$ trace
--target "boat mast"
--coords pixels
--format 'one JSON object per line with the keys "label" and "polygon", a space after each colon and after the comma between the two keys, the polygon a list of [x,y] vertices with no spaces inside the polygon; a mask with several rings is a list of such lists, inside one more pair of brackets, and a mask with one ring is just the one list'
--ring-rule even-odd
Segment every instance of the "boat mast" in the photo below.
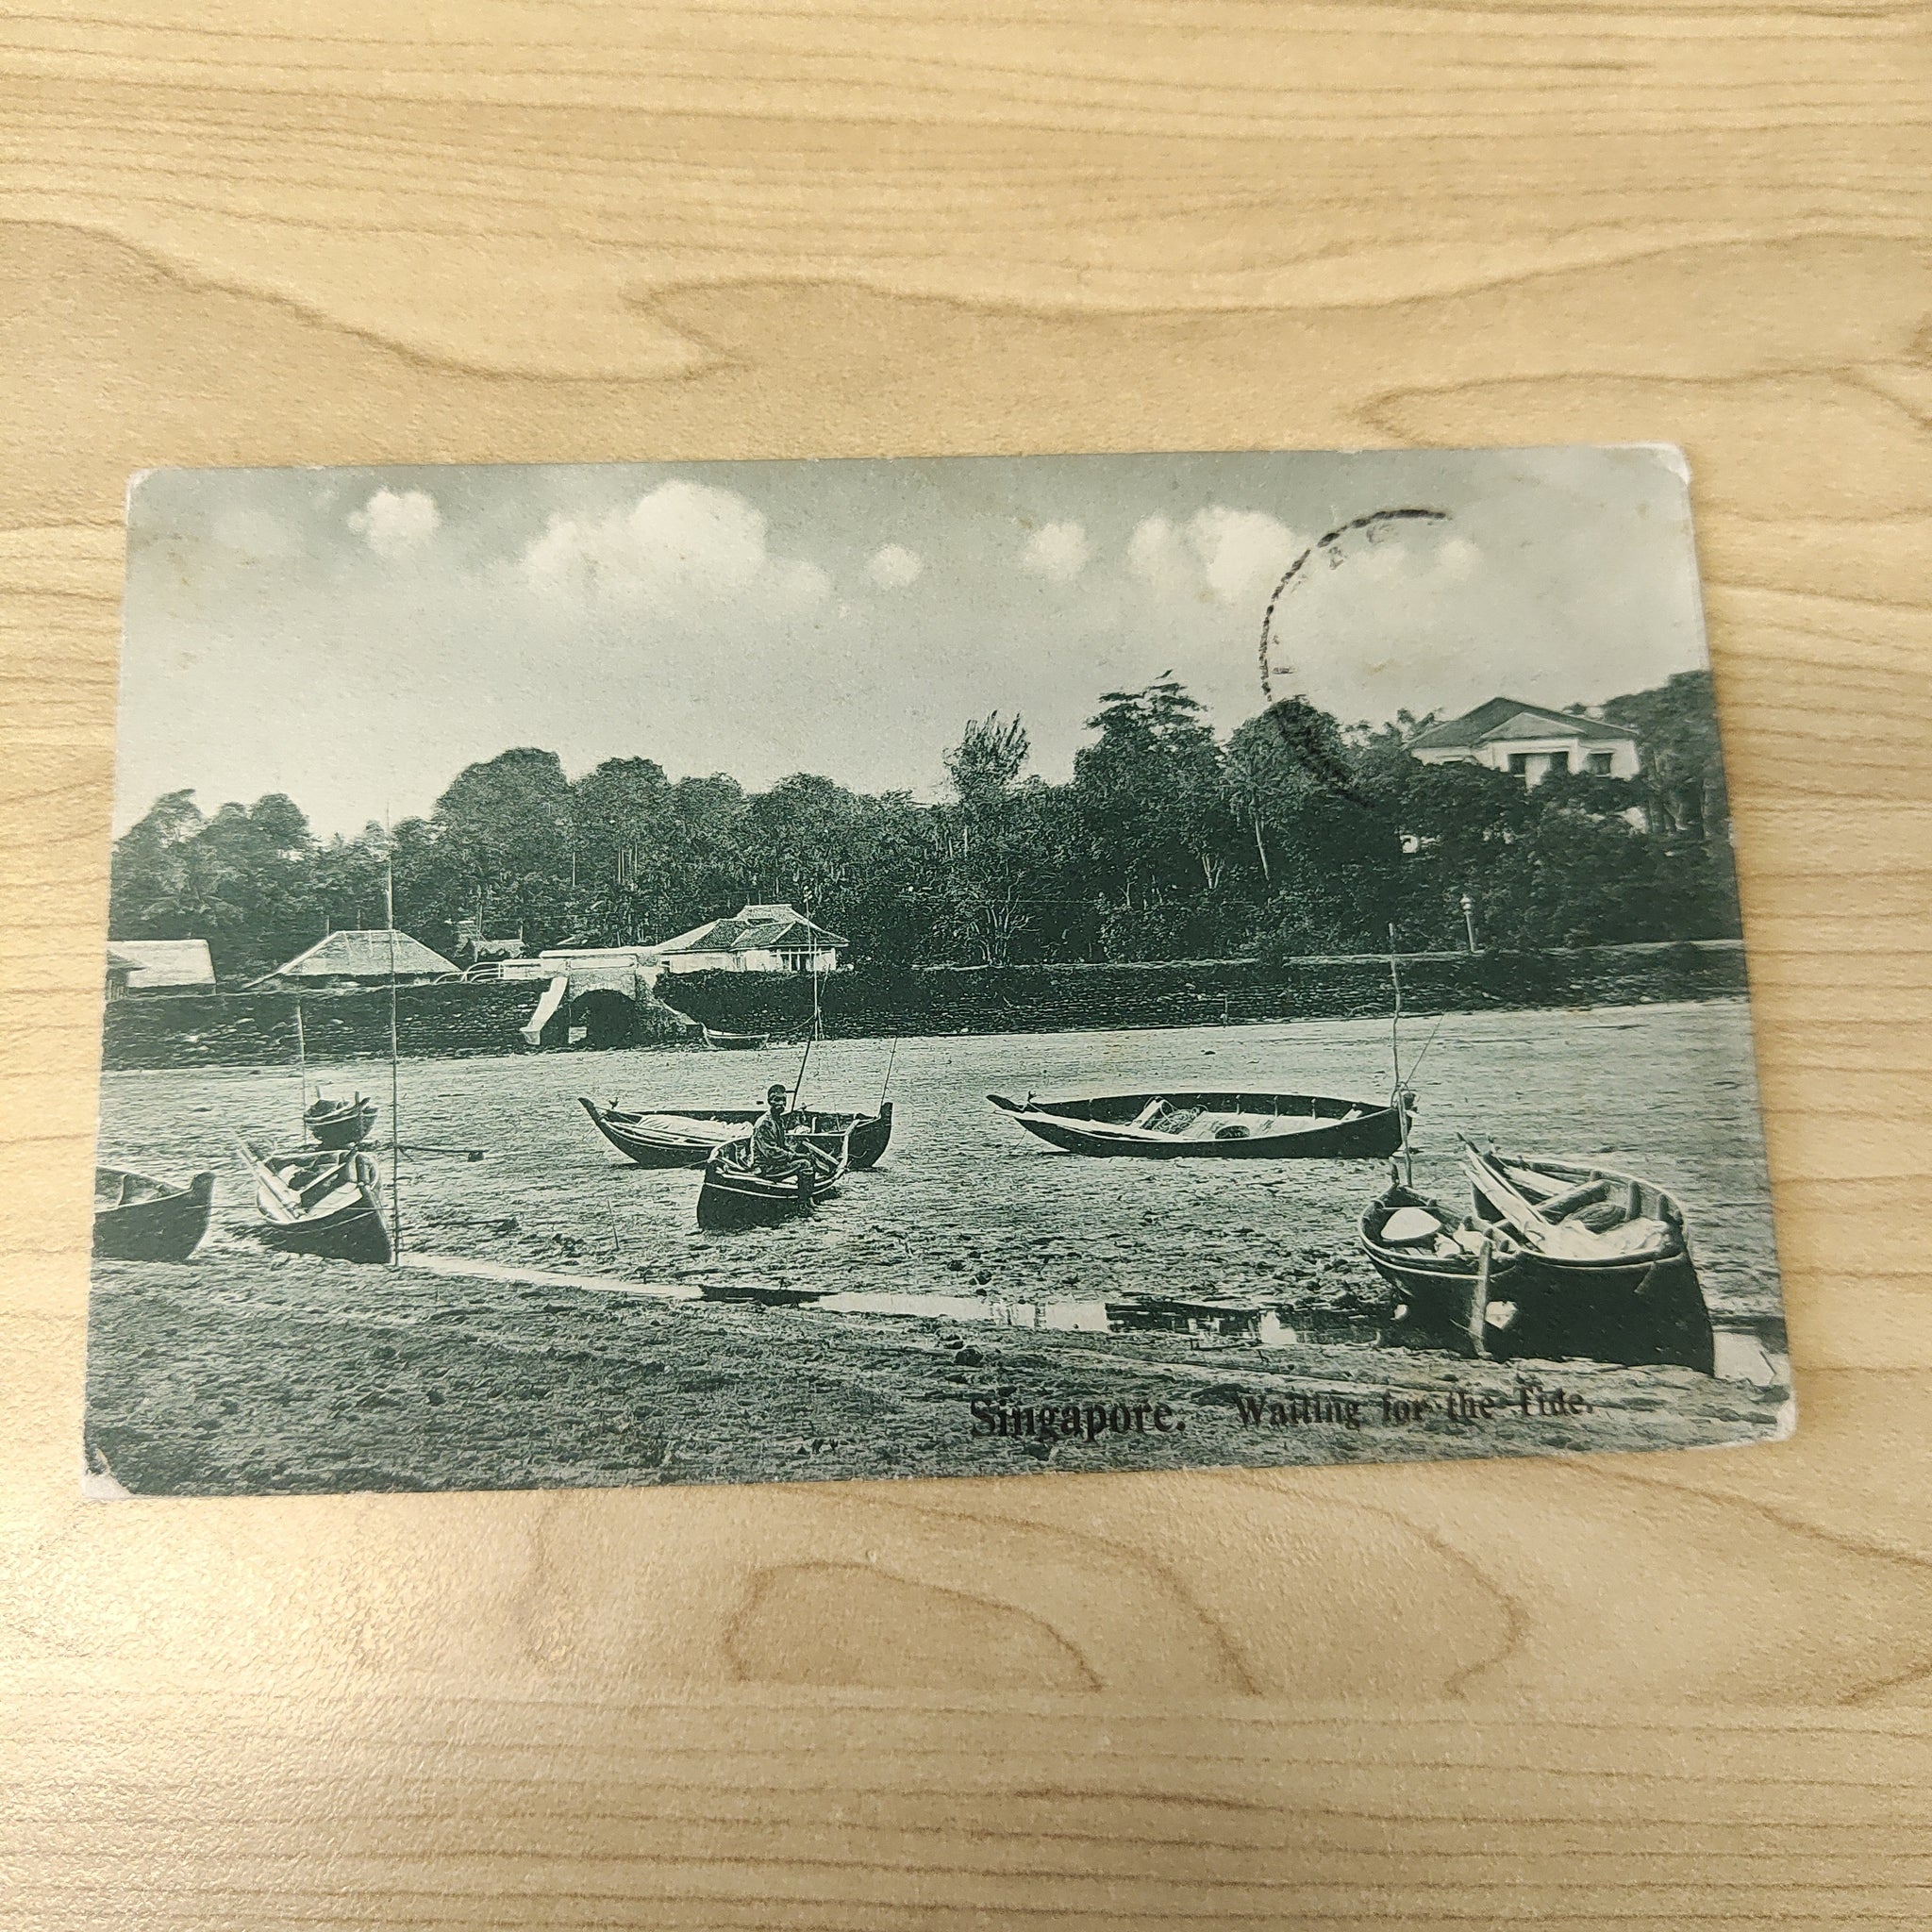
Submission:
{"label": "boat mast", "polygon": [[390,1118],[391,1122],[391,1266],[399,1264],[402,1247],[399,1184],[398,1059],[398,1041],[392,852],[386,852],[385,907],[387,941],[389,954],[389,1016],[391,1085]]}
{"label": "boat mast", "polygon": [[818,995],[817,974],[813,972],[813,1012],[792,1096],[792,1108],[795,1112],[801,1105],[804,1079],[811,1050],[819,1030]]}
{"label": "boat mast", "polygon": [[1409,1144],[1409,1124],[1400,1058],[1400,1025],[1402,1015],[1402,992],[1397,957],[1397,931],[1393,922],[1389,924],[1390,967],[1393,995],[1391,1017],[1391,1052],[1393,1081],[1391,1089],[1391,1105],[1397,1116],[1400,1137],[1400,1155],[1404,1165],[1406,1184],[1412,1185],[1413,1177],[1412,1153]]}
{"label": "boat mast", "polygon": [[[792,1095],[792,1108],[795,1112],[801,1105],[804,1078],[811,1049],[820,1030],[820,992],[816,947],[811,954],[812,1014],[797,1079]],[[810,923],[810,911],[808,904],[807,922]]]}
{"label": "boat mast", "polygon": [[298,1055],[298,1079],[300,1091],[300,1141],[305,1146],[310,1137],[308,1114],[306,1070],[306,1047],[301,999],[298,988],[295,996],[294,1012]]}

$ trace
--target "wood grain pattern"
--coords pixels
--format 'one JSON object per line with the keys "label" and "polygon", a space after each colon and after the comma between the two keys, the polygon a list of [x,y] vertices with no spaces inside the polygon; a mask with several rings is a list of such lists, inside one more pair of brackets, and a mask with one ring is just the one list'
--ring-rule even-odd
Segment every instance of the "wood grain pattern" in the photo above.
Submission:
{"label": "wood grain pattern", "polygon": [[[440,0],[408,9],[99,0],[0,18],[0,1915],[9,1926],[914,1926],[1932,1924],[1932,1252],[1924,1234],[1932,1075],[1932,277],[1927,12],[1919,5],[1440,0],[1440,5],[1013,0],[1002,8]],[[1802,1424],[1779,1448],[1575,1462],[785,1490],[81,1506],[75,1486],[123,485],[141,465],[1555,441],[1679,441],[1690,454],[1740,839]]]}

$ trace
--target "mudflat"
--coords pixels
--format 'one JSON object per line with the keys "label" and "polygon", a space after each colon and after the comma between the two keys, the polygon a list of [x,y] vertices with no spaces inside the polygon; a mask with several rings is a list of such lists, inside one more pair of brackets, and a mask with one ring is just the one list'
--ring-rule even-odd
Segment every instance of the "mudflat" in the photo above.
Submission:
{"label": "mudflat", "polygon": [[[1377,1163],[1105,1162],[1052,1153],[997,1116],[985,1092],[1277,1087],[1386,1100],[1391,1071],[1386,1021],[906,1040],[891,1075],[898,1121],[887,1158],[808,1220],[731,1236],[695,1229],[696,1173],[631,1169],[596,1137],[574,1096],[641,1105],[754,1103],[767,1081],[795,1074],[798,1051],[721,1056],[658,1050],[403,1063],[399,1087],[404,1148],[477,1147],[484,1159],[406,1150],[398,1165],[404,1266],[391,1271],[263,1253],[232,1135],[293,1139],[299,1105],[295,1071],[108,1074],[102,1083],[103,1156],[167,1175],[212,1166],[221,1177],[209,1241],[188,1267],[97,1266],[90,1343],[90,1455],[127,1489],[228,1492],[995,1473],[1003,1469],[1128,1468],[1684,1445],[1777,1433],[1787,1402],[1768,1192],[1743,1002],[1424,1017],[1404,1026],[1403,1057],[1418,1081],[1417,1181],[1451,1195],[1457,1128],[1541,1153],[1584,1155],[1654,1177],[1682,1199],[1713,1319],[1754,1342],[1744,1379],[1576,1362],[1490,1364],[1382,1341],[1387,1292],[1355,1248],[1355,1217],[1383,1178]],[[875,1107],[889,1047],[855,1041],[813,1048],[806,1097],[824,1108]],[[311,1088],[372,1093],[388,1112],[388,1068],[311,1068]],[[1141,1407],[1140,1427],[1089,1421]]]}

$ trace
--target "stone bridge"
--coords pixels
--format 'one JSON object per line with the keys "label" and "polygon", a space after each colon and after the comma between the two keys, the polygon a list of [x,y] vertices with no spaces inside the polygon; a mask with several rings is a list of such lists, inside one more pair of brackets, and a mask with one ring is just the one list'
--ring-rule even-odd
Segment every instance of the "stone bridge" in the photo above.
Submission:
{"label": "stone bridge", "polygon": [[588,949],[557,949],[533,958],[502,961],[498,974],[503,981],[530,983],[533,1009],[520,1032],[525,1045],[564,1044],[622,1045],[639,1037],[643,1014],[650,1013],[652,1032],[668,1037],[691,1023],[657,999],[654,987],[664,969],[660,958],[647,946]]}

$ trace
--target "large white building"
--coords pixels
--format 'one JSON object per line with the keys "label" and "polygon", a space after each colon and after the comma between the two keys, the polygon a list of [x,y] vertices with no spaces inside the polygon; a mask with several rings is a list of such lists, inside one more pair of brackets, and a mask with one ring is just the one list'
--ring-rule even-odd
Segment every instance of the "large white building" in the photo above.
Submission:
{"label": "large white building", "polygon": [[820,926],[789,904],[745,905],[736,916],[715,920],[650,947],[647,955],[672,974],[714,971],[829,973],[838,970],[840,951],[849,945],[847,939]]}
{"label": "large white building", "polygon": [[1553,773],[1564,772],[1635,779],[1641,771],[1638,741],[1628,731],[1583,714],[1559,711],[1499,696],[1456,719],[1428,727],[1408,743],[1407,752],[1423,763],[1474,762],[1518,775],[1532,787]]}

